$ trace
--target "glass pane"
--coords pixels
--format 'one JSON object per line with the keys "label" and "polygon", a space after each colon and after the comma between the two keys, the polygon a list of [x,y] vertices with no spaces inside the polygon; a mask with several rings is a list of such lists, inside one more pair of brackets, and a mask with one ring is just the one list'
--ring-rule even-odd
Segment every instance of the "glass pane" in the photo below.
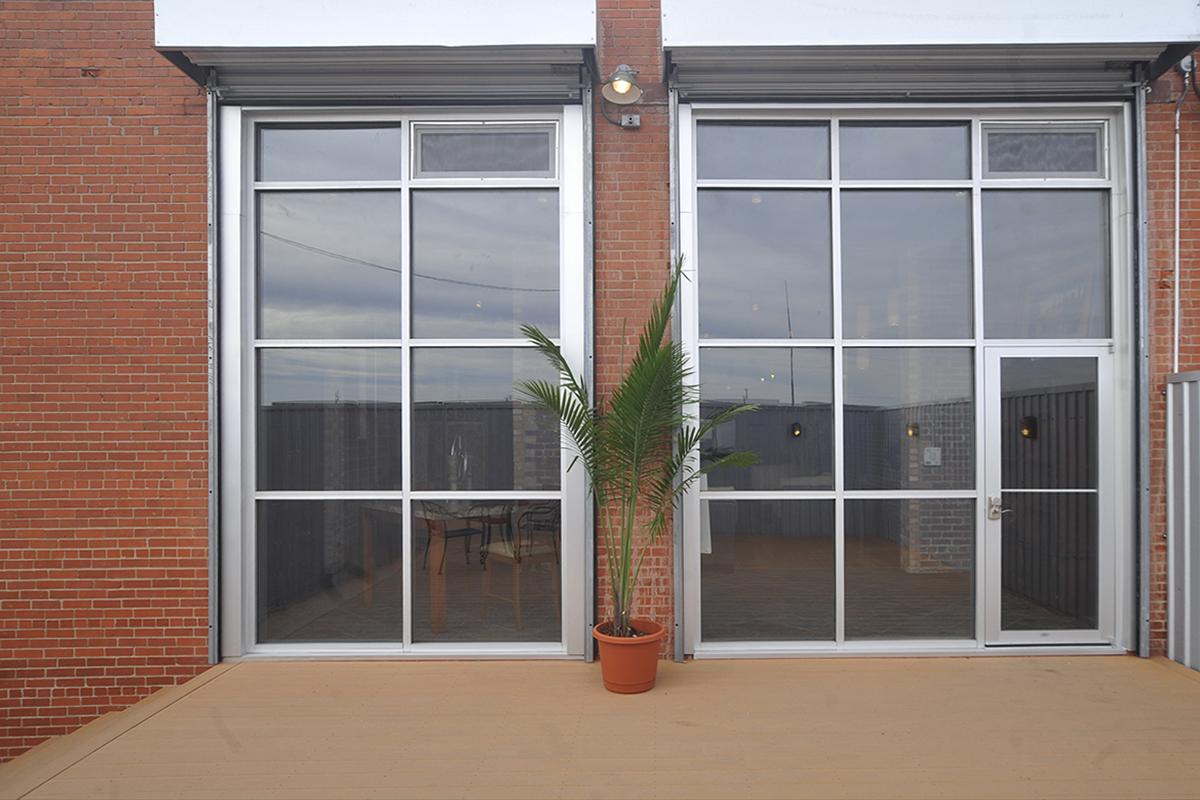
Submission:
{"label": "glass pane", "polygon": [[400,351],[391,349],[259,349],[258,354],[258,412],[256,421],[259,490],[399,490],[401,486],[401,430],[403,419]]}
{"label": "glass pane", "polygon": [[1109,334],[1109,251],[1108,198],[1107,191],[1060,190],[993,190],[982,193],[983,233],[984,318],[986,336],[996,338],[1106,338]]}
{"label": "glass pane", "polygon": [[840,125],[839,158],[842,179],[884,180],[921,179],[966,179],[970,177],[970,162],[969,127],[967,123],[913,122],[887,123],[867,123],[845,122]]}
{"label": "glass pane", "polygon": [[833,501],[748,501],[704,500],[701,504],[701,636],[704,641],[773,640],[831,640],[835,638],[835,526]]}
{"label": "glass pane", "polygon": [[832,294],[829,193],[824,191],[708,190],[699,192],[699,327],[702,338],[826,338],[832,335]]}
{"label": "glass pane", "polygon": [[1083,357],[1016,358],[1006,357],[1001,360],[1001,417],[1002,485],[1004,489],[1023,488],[1052,489],[1097,487],[1098,459],[1097,360]]}
{"label": "glass pane", "polygon": [[417,349],[412,352],[412,380],[413,384],[412,485],[413,490],[557,490],[560,482],[560,429],[553,415],[516,396],[515,381],[531,379],[557,380],[557,375],[540,354],[530,349],[486,348],[457,348]]}
{"label": "glass pane", "polygon": [[258,194],[258,335],[262,338],[399,338],[401,334],[401,225],[399,192],[265,192]]}
{"label": "glass pane", "polygon": [[397,642],[403,640],[403,581],[402,504],[397,500],[258,501],[257,506],[257,637],[259,642]]}
{"label": "glass pane", "polygon": [[975,501],[971,499],[847,500],[845,506],[845,631],[847,639],[931,639],[952,638],[973,639],[975,635],[974,595]]}
{"label": "glass pane", "polygon": [[1003,515],[1001,540],[1002,556],[1001,626],[1005,630],[1090,630],[1098,628],[1098,534],[1097,495],[1093,493],[1002,493],[1003,507],[1013,511]]}
{"label": "glass pane", "polygon": [[738,179],[792,180],[828,179],[830,174],[829,129],[826,123],[813,124],[722,122],[704,122],[697,125],[697,170],[699,179]]}
{"label": "glass pane", "polygon": [[843,321],[845,338],[973,338],[971,199],[969,191],[842,191],[842,243]]}
{"label": "glass pane", "polygon": [[561,515],[558,501],[500,501],[413,501],[413,642],[489,642],[510,641],[561,642]]}
{"label": "glass pane", "polygon": [[418,128],[419,167],[417,177],[426,177],[475,175],[492,177],[515,176],[550,176],[554,174],[552,128],[489,128],[466,129]]}
{"label": "glass pane", "polygon": [[1072,175],[1095,176],[1101,174],[1100,155],[1100,128],[1089,130],[990,130],[986,132],[986,159],[985,174],[1003,177],[1018,175]]}
{"label": "glass pane", "polygon": [[973,354],[970,348],[847,348],[844,354],[845,487],[849,489],[971,489],[975,486]]}
{"label": "glass pane", "polygon": [[833,489],[832,376],[832,352],[827,349],[744,349],[704,348],[700,355],[701,415],[706,419],[733,405],[748,402],[761,406],[757,411],[745,413],[716,429],[713,436],[700,444],[702,457],[744,450],[755,452],[760,460],[750,467],[716,469],[703,478],[708,489],[786,490]]}
{"label": "glass pane", "polygon": [[361,126],[287,127],[263,126],[259,128],[258,179],[263,181],[396,180],[401,179],[402,148],[400,127]]}
{"label": "glass pane", "polygon": [[412,192],[413,336],[431,338],[520,338],[521,323],[535,324],[552,337],[559,334],[559,214],[557,190],[514,190],[425,190]]}

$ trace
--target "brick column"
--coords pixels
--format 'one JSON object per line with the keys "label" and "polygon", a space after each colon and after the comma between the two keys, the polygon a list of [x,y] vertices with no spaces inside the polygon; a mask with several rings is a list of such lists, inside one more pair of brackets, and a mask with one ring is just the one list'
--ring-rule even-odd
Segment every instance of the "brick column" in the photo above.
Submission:
{"label": "brick column", "polygon": [[[1158,80],[1147,110],[1147,143],[1150,226],[1149,247],[1149,343],[1151,359],[1150,399],[1151,515],[1151,653],[1165,656],[1167,641],[1167,518],[1165,378],[1172,372],[1174,313],[1173,285],[1174,167],[1174,102],[1182,88],[1179,74],[1173,71]],[[1189,87],[1182,111],[1180,286],[1181,296],[1181,326],[1180,371],[1200,370],[1200,102]]]}
{"label": "brick column", "polygon": [[[644,97],[628,111],[641,115],[640,129],[622,129],[606,121],[600,112],[600,97],[596,91],[595,142],[595,350],[597,396],[603,398],[617,383],[654,299],[659,296],[668,272],[670,253],[668,111],[663,72],[660,6],[658,0],[598,0],[599,49],[598,58],[603,80],[621,62],[638,70]],[[644,564],[636,614],[656,620],[673,633],[673,551],[669,536],[658,542]],[[597,539],[597,620],[611,617],[602,545]],[[671,657],[674,639],[669,636],[663,643],[662,656]]]}

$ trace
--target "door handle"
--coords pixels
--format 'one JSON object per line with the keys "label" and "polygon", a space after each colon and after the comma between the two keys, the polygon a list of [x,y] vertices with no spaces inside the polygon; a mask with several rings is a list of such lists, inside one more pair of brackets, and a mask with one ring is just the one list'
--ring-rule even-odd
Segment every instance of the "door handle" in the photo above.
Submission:
{"label": "door handle", "polygon": [[1013,509],[1007,508],[1002,508],[1001,503],[1001,497],[988,497],[987,516],[989,520],[1001,520],[1005,514],[1012,514],[1016,512]]}

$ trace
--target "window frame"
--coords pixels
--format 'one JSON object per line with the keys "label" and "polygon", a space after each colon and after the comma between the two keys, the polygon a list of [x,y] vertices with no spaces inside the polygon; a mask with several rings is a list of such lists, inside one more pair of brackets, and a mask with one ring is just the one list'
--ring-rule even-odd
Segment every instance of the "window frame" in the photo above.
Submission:
{"label": "window frame", "polygon": [[[1112,593],[1100,602],[1112,602],[1112,647],[1123,652],[1135,636],[1133,554],[1136,446],[1133,391],[1135,380],[1133,199],[1127,187],[1132,177],[1132,108],[1125,102],[1031,103],[954,103],[747,104],[716,102],[679,105],[679,251],[685,255],[686,279],[679,304],[684,348],[697,365],[701,349],[712,347],[821,347],[834,349],[835,488],[831,491],[704,491],[705,499],[832,499],[837,501],[837,635],[834,642],[703,642],[701,638],[700,490],[691,489],[682,501],[683,651],[698,657],[790,656],[810,654],[943,652],[969,654],[996,653],[986,648],[985,545],[983,524],[975,526],[975,638],[958,640],[917,639],[865,641],[845,640],[845,499],[974,498],[980,520],[985,510],[985,346],[1033,347],[1101,347],[1124,356],[1115,359],[1112,392],[1115,419],[1132,421],[1115,427],[1116,452],[1130,454],[1115,466],[1111,494],[1114,527]],[[827,189],[834,205],[831,223],[834,331],[828,339],[700,339],[697,279],[703,254],[698,250],[698,192],[708,188],[780,188]],[[844,189],[964,189],[971,192],[973,334],[970,338],[921,340],[843,338],[842,324],[840,191]],[[1099,188],[1109,192],[1109,337],[1097,339],[984,339],[981,200],[983,189],[1051,189]],[[965,490],[845,490],[843,437],[844,350],[867,347],[968,347],[974,350],[975,487]],[[778,181],[697,179],[697,125],[704,121],[812,122],[829,121],[832,173],[828,180]],[[841,180],[838,135],[840,122],[929,122],[963,120],[970,124],[970,173],[963,180]],[[983,131],[990,126],[1104,126],[1103,177],[1016,176],[994,177],[983,175]],[[699,403],[685,410],[698,415]]]}
{"label": "window frame", "polygon": [[[321,657],[576,658],[585,656],[588,561],[585,557],[586,482],[581,470],[568,471],[569,459],[560,458],[560,487],[552,491],[412,491],[412,351],[419,348],[532,348],[526,340],[515,338],[422,339],[411,335],[412,192],[419,189],[556,188],[559,200],[559,343],[572,366],[583,371],[586,360],[586,242],[583,142],[585,123],[581,107],[570,105],[503,110],[479,108],[419,109],[221,108],[219,145],[220,211],[217,229],[220,269],[220,510],[220,650],[223,658]],[[385,339],[257,339],[256,265],[257,195],[267,191],[372,190],[400,191],[402,272],[401,337]],[[561,504],[561,640],[556,642],[413,643],[413,503],[418,500],[470,500],[558,500]],[[257,500],[315,500],[389,500],[404,503],[403,552],[404,595],[402,642],[259,643],[257,637],[255,525]],[[390,348],[402,351],[402,384],[406,408],[402,432],[402,489],[391,491],[263,491],[256,488],[256,351],[287,348]],[[269,125],[400,125],[402,173],[399,180],[337,181],[260,181],[256,179],[257,127]],[[554,131],[554,176],[413,178],[414,132],[418,125],[466,126],[486,123],[506,126],[534,125]]]}

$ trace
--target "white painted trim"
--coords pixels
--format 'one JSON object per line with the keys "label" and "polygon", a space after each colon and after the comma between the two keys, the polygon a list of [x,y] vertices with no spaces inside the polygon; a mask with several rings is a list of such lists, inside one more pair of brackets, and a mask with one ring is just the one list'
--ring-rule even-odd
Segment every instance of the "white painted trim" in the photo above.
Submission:
{"label": "white painted trim", "polygon": [[712,643],[698,645],[693,655],[697,660],[718,659],[830,658],[965,657],[1018,657],[1045,656],[1128,655],[1127,649],[1113,645],[1091,645],[1083,644],[1047,646],[977,646],[968,640],[960,645],[957,640],[943,645],[911,646],[923,643],[902,641],[873,643],[864,643],[859,647],[829,647],[817,642],[815,648],[783,643],[753,648],[738,647],[720,648]]}

